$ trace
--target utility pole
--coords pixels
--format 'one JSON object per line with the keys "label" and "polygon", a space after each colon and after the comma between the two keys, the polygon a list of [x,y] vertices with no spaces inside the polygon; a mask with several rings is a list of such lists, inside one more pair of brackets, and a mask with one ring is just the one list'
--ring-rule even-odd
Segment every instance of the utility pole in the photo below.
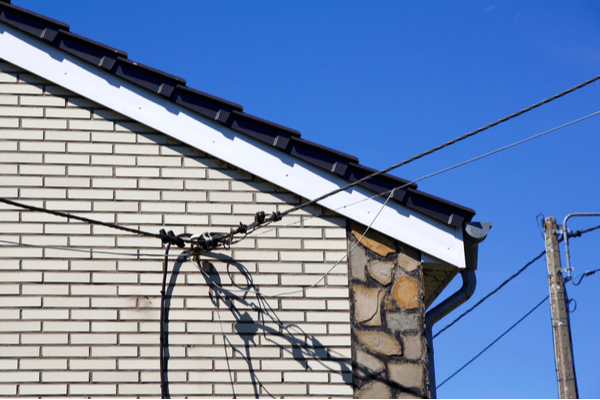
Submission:
{"label": "utility pole", "polygon": [[564,399],[574,399],[578,398],[578,393],[574,365],[570,325],[570,320],[567,309],[568,306],[566,302],[567,298],[562,274],[559,248],[557,234],[556,220],[552,217],[545,218],[545,240],[549,287],[550,296],[551,312],[555,357],[555,365],[558,384],[559,398]]}

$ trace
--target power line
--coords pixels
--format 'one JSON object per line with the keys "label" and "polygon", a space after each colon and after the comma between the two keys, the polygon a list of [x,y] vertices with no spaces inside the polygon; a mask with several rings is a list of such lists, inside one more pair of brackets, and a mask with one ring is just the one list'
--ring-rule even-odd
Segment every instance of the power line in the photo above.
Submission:
{"label": "power line", "polygon": [[[509,149],[550,133],[577,123],[600,114],[600,110],[593,113],[553,128],[497,149],[438,171],[421,177],[417,179],[387,191],[376,194],[364,199],[341,206],[331,211],[336,211],[373,199],[390,193],[396,190],[400,190],[413,184],[431,177],[438,175],[479,160]],[[251,232],[246,233],[245,237],[259,229],[264,227],[272,221],[266,221],[266,222],[253,228]],[[296,207],[295,209],[299,209],[306,206],[311,202],[306,202]],[[279,214],[279,218],[280,218],[294,210],[292,209]],[[325,213],[321,213],[317,215],[308,217],[307,219],[321,216]],[[294,222],[285,226],[296,224],[298,222]],[[312,201],[313,203],[319,199]],[[235,234],[233,231],[231,235]]]}
{"label": "power line", "polygon": [[[509,282],[520,274],[531,265],[545,254],[545,250],[538,255],[534,258],[523,267],[514,274],[508,278],[503,282],[495,289],[484,297],[474,305],[459,316],[450,323],[443,328],[432,337],[435,338],[438,336],[480,305],[486,300],[498,291]],[[571,237],[579,237],[587,233],[591,232],[595,230],[600,229],[600,225],[584,230],[579,230],[569,235]],[[577,286],[581,281],[584,277],[593,274],[599,270],[594,271],[587,271],[591,273],[585,273],[576,285]],[[561,237],[558,242],[562,241]]]}
{"label": "power line", "polygon": [[[268,218],[264,212],[256,213],[254,222],[249,225],[240,224],[237,228],[232,229],[229,234],[221,233],[213,233],[201,235],[191,239],[182,238],[181,235],[177,236],[171,232],[167,234],[163,229],[157,234],[136,229],[79,216],[67,213],[29,205],[0,197],[0,202],[34,211],[43,212],[67,218],[75,219],[92,224],[101,225],[146,236],[158,238],[164,243],[172,243],[184,248],[184,242],[190,242],[196,244],[199,249],[207,251],[213,249],[220,243],[229,245],[233,243],[233,236],[238,233],[244,233],[244,237],[239,239],[238,242],[256,230],[272,222],[280,220],[288,214],[313,204],[320,200],[347,189],[373,177],[386,172],[386,170],[381,170],[369,176],[326,194],[320,198],[309,201],[283,212],[274,212]],[[522,140],[430,174],[424,176],[395,188],[372,196],[354,203],[342,206],[337,210],[402,189],[417,182],[449,171],[511,148],[560,129],[600,114],[600,110],[596,112],[532,136]],[[577,231],[574,236],[599,228],[600,226],[584,231]],[[567,91],[552,97],[557,98],[569,92]],[[582,87],[599,77],[577,86]],[[499,120],[486,127],[490,127],[499,124]],[[418,155],[408,160],[420,159]],[[396,164],[397,167],[411,161]],[[483,131],[485,127],[477,131],[477,133]],[[528,109],[536,108],[535,104]],[[545,103],[540,101],[537,106]],[[507,121],[512,116],[505,117]],[[520,113],[514,113],[513,117]],[[568,90],[573,91],[576,87]],[[389,198],[384,204],[388,202]]]}
{"label": "power line", "polygon": [[326,198],[360,184],[373,178],[381,175],[440,150],[444,148],[459,142],[484,131],[523,114],[577,90],[600,79],[599,75],[573,87],[548,98],[507,116],[475,130],[449,141],[435,147],[387,168],[373,173],[347,185],[325,194],[315,199],[306,202],[300,205],[286,211],[280,214],[283,216],[316,203]]}
{"label": "power line", "polygon": [[177,240],[173,235],[169,235],[163,230],[158,234],[127,227],[120,225],[101,221],[75,215],[68,213],[42,208],[21,203],[15,201],[0,197],[0,202],[26,209],[33,211],[42,212],[59,216],[78,220],[92,224],[106,226],[112,228],[146,236],[158,238],[164,242],[176,244],[180,246],[182,242],[181,239]]}
{"label": "power line", "polygon": [[526,318],[531,314],[549,298],[549,296],[547,296],[541,301],[533,308],[526,314],[515,323],[480,352],[474,357],[465,364],[436,387],[436,389],[439,388],[455,376],[486,351],[490,348],[515,327]]}
{"label": "power line", "polygon": [[503,282],[495,289],[484,297],[473,306],[463,313],[449,324],[447,325],[434,335],[433,337],[434,339],[457,322],[462,318],[468,314],[490,297],[497,292],[508,283],[519,275],[524,271],[536,261],[540,259],[545,254],[545,250],[543,251],[515,273]]}

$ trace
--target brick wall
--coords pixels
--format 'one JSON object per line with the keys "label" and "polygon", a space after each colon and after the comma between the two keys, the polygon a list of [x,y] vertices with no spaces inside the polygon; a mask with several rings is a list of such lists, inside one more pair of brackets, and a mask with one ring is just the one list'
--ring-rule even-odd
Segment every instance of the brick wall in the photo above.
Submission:
{"label": "brick wall", "polygon": [[[169,282],[169,391],[172,396],[310,396],[352,396],[350,319],[347,263],[343,262],[312,289],[297,292],[301,287],[313,284],[346,253],[346,220],[313,207],[285,218],[220,253],[223,260],[201,259],[206,275],[188,260],[171,258]],[[0,396],[159,396],[159,311],[163,249],[159,240],[50,215],[28,211],[2,204],[0,215]],[[257,211],[282,211],[300,202],[297,197],[86,100],[5,63],[0,63],[0,196],[36,206],[59,210],[157,233],[161,227],[178,233],[227,232],[241,221],[249,224]],[[176,256],[181,251],[173,246],[171,253]],[[274,294],[297,291],[277,298]]]}

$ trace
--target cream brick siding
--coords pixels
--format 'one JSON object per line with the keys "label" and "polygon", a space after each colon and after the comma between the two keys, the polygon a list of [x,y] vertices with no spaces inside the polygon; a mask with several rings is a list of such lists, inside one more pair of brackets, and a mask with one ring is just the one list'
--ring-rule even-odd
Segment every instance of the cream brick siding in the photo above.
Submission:
{"label": "cream brick siding", "polygon": [[[347,249],[346,219],[313,207],[273,224],[220,252],[221,259],[203,257],[206,275],[186,259],[174,257],[182,251],[172,246],[169,281],[169,391],[172,396],[338,396],[353,396],[347,262],[343,262],[318,282]],[[0,396],[160,396],[159,355],[159,315],[163,251],[160,240],[0,204]],[[252,223],[256,211],[282,211],[298,204],[301,199],[208,156],[5,63],[0,66],[0,197],[157,233],[162,228],[179,233],[227,232],[241,222]],[[315,288],[303,292],[298,289],[316,283]],[[294,293],[276,297],[281,291]]]}

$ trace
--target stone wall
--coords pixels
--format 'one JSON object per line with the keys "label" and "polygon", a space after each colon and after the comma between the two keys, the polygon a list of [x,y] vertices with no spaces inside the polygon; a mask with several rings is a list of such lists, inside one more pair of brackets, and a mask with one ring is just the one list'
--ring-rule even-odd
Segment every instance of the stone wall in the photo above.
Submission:
{"label": "stone wall", "polygon": [[[424,334],[424,324],[425,310],[423,299],[422,271],[419,252],[413,248],[369,230],[352,252],[349,259],[351,274],[351,312],[354,397],[359,398],[410,398],[429,397],[427,369],[427,355]],[[366,227],[353,223],[349,227],[348,237],[350,249],[354,247],[365,231]]]}

